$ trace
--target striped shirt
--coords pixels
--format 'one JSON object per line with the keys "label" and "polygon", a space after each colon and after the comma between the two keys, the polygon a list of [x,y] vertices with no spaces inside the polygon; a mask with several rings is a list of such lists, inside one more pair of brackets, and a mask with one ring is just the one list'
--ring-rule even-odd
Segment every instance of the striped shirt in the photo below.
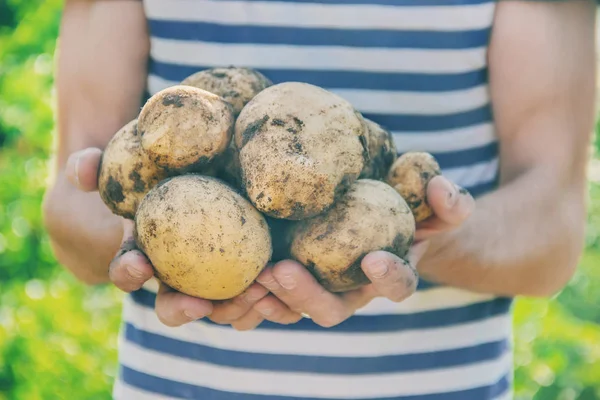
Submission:
{"label": "striped shirt", "polygon": [[[346,98],[366,116],[392,131],[399,153],[411,150],[429,151],[438,159],[445,175],[478,196],[496,188],[498,172],[498,147],[493,125],[487,76],[487,52],[495,8],[495,0],[144,0],[151,38],[148,89],[150,95],[201,69],[229,65],[254,67],[275,82],[302,81],[321,86]],[[174,329],[160,323],[153,310],[156,288],[152,283],[125,297],[119,356],[119,373],[113,389],[116,400],[182,399],[223,400],[313,400],[317,399],[426,400],[512,399],[512,379],[511,300],[421,281],[416,294],[400,304],[379,297],[340,325],[323,329],[307,318],[288,326],[265,322],[253,331],[242,332],[202,319]]]}

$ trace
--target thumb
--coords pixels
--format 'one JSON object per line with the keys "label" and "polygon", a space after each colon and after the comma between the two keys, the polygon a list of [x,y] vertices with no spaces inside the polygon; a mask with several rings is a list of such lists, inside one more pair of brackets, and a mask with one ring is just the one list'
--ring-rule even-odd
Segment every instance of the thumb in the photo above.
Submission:
{"label": "thumb", "polygon": [[475,201],[469,192],[453,183],[445,177],[440,175],[432,178],[427,187],[427,199],[433,211],[434,215],[439,222],[448,226],[459,226],[471,215],[475,207]]}
{"label": "thumb", "polygon": [[87,192],[96,191],[98,188],[98,170],[100,165],[102,154],[102,150],[95,148],[88,148],[71,154],[67,162],[66,169],[66,175],[69,182],[80,190]]}
{"label": "thumb", "polygon": [[153,267],[148,259],[136,245],[135,236],[134,232],[135,228],[134,221],[123,219],[123,235],[121,245],[115,256],[109,265],[109,278],[114,285],[125,292],[130,292],[142,288],[143,284],[154,276]]}
{"label": "thumb", "polygon": [[408,253],[407,257],[406,257],[409,263],[413,268],[417,268],[418,263],[428,250],[430,243],[428,240],[422,240],[414,243]]}

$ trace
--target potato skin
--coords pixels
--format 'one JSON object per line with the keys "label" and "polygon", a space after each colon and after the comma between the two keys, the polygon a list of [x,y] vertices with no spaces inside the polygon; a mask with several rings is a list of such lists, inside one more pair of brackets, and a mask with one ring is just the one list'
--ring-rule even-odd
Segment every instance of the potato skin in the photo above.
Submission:
{"label": "potato skin", "polygon": [[225,151],[231,140],[233,132],[234,120],[233,110],[230,104],[217,95],[204,90],[189,86],[177,85],[162,90],[151,97],[143,107],[140,113],[138,125],[142,136],[142,146],[156,164],[166,169],[179,173],[201,170],[205,166],[216,156]]}
{"label": "potato skin", "polygon": [[325,213],[314,218],[297,222],[293,228],[291,250],[292,257],[307,267],[325,289],[334,292],[342,292],[352,290],[368,284],[369,280],[362,270],[360,265],[364,256],[373,251],[382,250],[388,251],[402,258],[405,257],[414,239],[415,227],[414,218],[405,200],[391,187],[384,182],[367,179],[360,179],[353,183],[346,194],[338,200],[332,208]]}
{"label": "potato skin", "polygon": [[[251,68],[230,66],[212,68],[196,72],[183,80],[181,84],[195,87],[216,94],[232,105],[234,116],[237,117],[245,105],[260,92],[274,83],[258,71]],[[239,156],[232,140],[226,150],[214,159],[213,165],[209,167],[210,174],[218,177],[237,188],[241,188],[242,183]],[[201,172],[206,173],[203,169]]]}
{"label": "potato skin", "polygon": [[407,202],[415,217],[416,222],[420,222],[432,216],[433,212],[427,202],[427,195],[426,191],[429,181],[434,177],[441,174],[440,166],[431,154],[424,152],[406,152],[396,160],[390,169],[387,178],[387,183],[394,187]]}
{"label": "potato skin", "polygon": [[138,206],[145,194],[161,180],[167,177],[167,172],[155,165],[143,150],[141,144],[141,137],[137,128],[137,119],[134,119],[118,130],[109,142],[103,152],[99,168],[98,183],[99,196],[113,213],[128,219],[133,219]]}
{"label": "potato skin", "polygon": [[239,151],[243,185],[248,198],[262,213],[277,218],[300,220],[320,214],[331,206],[335,200],[361,174],[367,156],[365,129],[360,116],[348,102],[335,94],[310,84],[294,82],[287,82],[269,87],[253,98],[241,112],[236,122],[234,138],[236,147]]}
{"label": "potato skin", "polygon": [[163,181],[148,193],[139,206],[135,219],[136,242],[152,263],[159,279],[176,290],[189,295],[211,300],[223,300],[232,298],[240,294],[251,285],[270,259],[272,252],[271,240],[268,226],[263,216],[240,194],[218,179],[199,175],[189,174],[170,178]]}
{"label": "potato skin", "polygon": [[231,67],[221,68],[212,68],[196,72],[183,80],[180,84],[191,86],[205,90],[215,94],[221,97],[232,105],[235,117],[237,116],[245,105],[260,92],[266,88],[272,85],[271,81],[261,73],[253,69],[244,67]]}
{"label": "potato skin", "polygon": [[373,179],[378,180],[384,180],[391,166],[397,158],[397,150],[391,133],[380,125],[369,119],[363,117],[363,120],[367,127],[366,132],[369,155],[369,159],[364,168],[359,178]]}

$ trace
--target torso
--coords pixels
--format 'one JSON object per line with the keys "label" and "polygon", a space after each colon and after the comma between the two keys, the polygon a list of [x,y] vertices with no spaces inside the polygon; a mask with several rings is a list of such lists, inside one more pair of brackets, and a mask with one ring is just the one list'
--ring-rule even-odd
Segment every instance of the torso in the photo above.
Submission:
{"label": "torso", "polygon": [[[392,130],[398,151],[417,150],[429,151],[438,159],[445,175],[478,196],[496,188],[498,159],[487,78],[487,49],[495,7],[495,0],[220,0],[145,0],[152,44],[148,93],[152,94],[203,68],[232,65],[254,67],[275,82],[302,81],[321,86],[346,98],[367,117]],[[113,392],[116,399],[289,400],[332,399],[490,400],[511,398],[512,365],[510,300],[421,282],[417,294],[399,304],[378,298],[342,324],[326,330],[307,319],[288,327],[265,322],[254,331],[242,332],[204,320],[170,329],[159,322],[153,310],[155,288],[151,285],[126,297],[124,305],[124,323],[120,345],[121,370]]]}

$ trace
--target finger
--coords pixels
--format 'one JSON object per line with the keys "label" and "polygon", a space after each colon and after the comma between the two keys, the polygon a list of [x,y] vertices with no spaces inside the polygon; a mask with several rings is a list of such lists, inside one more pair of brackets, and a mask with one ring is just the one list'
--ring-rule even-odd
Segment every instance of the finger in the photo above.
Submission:
{"label": "finger", "polygon": [[213,304],[213,311],[210,318],[213,322],[220,324],[228,324],[242,317],[251,310],[254,305],[268,294],[268,290],[258,283],[253,283],[246,291],[232,299],[217,304]]}
{"label": "finger", "polygon": [[98,171],[102,155],[102,151],[97,148],[88,148],[72,154],[67,161],[66,170],[66,175],[69,182],[79,189],[86,192],[95,191],[98,189],[97,183],[98,181]]}
{"label": "finger", "polygon": [[298,313],[293,311],[279,299],[273,295],[268,295],[256,303],[253,308],[260,313],[263,318],[272,322],[283,324],[290,324],[298,322],[303,317]]}
{"label": "finger", "polygon": [[154,276],[154,272],[151,264],[144,254],[140,251],[137,248],[133,234],[134,225],[133,221],[123,219],[123,239],[119,250],[109,265],[109,278],[112,283],[120,289],[126,292],[130,292],[140,289],[145,282]]}
{"label": "finger", "polygon": [[453,183],[443,176],[435,176],[429,183],[427,189],[427,196],[428,202],[438,220],[447,224],[456,226],[462,224],[467,217],[471,214],[475,206],[475,201],[469,192]]}
{"label": "finger", "polygon": [[422,221],[417,224],[416,240],[420,240],[428,238],[436,234],[453,229],[461,225],[472,213],[475,207],[475,200],[468,191],[452,183],[446,178],[442,176],[435,176],[429,183],[427,189],[427,201],[432,210],[434,215],[426,220]]}
{"label": "finger", "polygon": [[324,327],[331,327],[338,324],[348,318],[354,311],[338,296],[329,292],[319,284],[306,268],[298,263],[290,260],[286,260],[278,263],[271,268],[267,268],[262,272],[257,281],[267,288],[292,310],[297,313],[305,313],[311,316],[314,322]]}
{"label": "finger", "polygon": [[419,262],[423,256],[424,256],[428,249],[431,241],[425,240],[416,243],[411,247],[406,257],[411,267],[417,268]]}
{"label": "finger", "polygon": [[373,287],[378,294],[385,297],[394,302],[399,302],[412,295],[416,290],[418,279],[417,271],[406,261],[388,252],[382,251],[376,251],[366,255],[362,261],[361,266],[365,274],[371,282]]}
{"label": "finger", "polygon": [[[371,283],[358,289],[344,293],[342,295],[345,301],[353,305],[354,309],[360,309],[369,303],[373,298],[383,296],[378,290],[377,287]],[[416,268],[419,262],[429,247],[429,241],[422,241],[413,245],[406,257],[410,266]],[[366,262],[371,262],[368,258]],[[418,285],[418,280],[414,285]],[[370,279],[375,279],[371,277]]]}
{"label": "finger", "polygon": [[207,300],[193,297],[178,292],[161,282],[160,284],[155,303],[155,311],[160,321],[165,325],[171,327],[176,327],[207,316],[212,312],[213,307],[211,302]]}
{"label": "finger", "polygon": [[231,325],[233,328],[239,331],[245,331],[254,329],[263,322],[264,318],[255,310],[251,309],[250,311],[241,318],[233,322]]}

